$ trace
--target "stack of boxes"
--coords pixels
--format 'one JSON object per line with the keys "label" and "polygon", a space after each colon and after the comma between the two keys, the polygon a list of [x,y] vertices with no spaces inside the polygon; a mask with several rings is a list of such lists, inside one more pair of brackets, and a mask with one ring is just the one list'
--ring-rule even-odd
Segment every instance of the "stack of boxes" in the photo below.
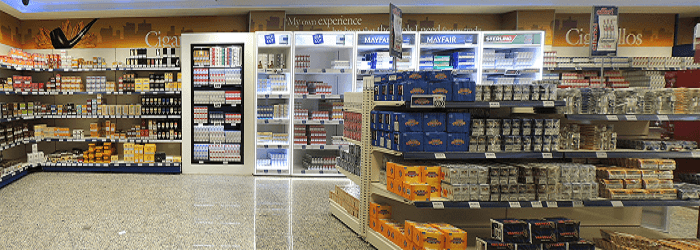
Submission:
{"label": "stack of boxes", "polygon": [[673,185],[673,171],[676,167],[675,161],[671,159],[609,159],[602,162],[616,166],[614,167],[597,167],[597,177],[600,184],[600,196],[615,200],[646,200],[663,199],[665,200],[677,198],[677,191]]}
{"label": "stack of boxes", "polygon": [[370,214],[369,225],[371,229],[381,234],[402,249],[415,250],[419,249],[426,250],[467,250],[467,233],[457,227],[444,223],[421,223],[407,220],[402,224],[392,219],[392,206],[370,202]]}
{"label": "stack of boxes", "polygon": [[439,166],[425,166],[405,164],[390,162],[386,162],[386,184],[387,190],[403,197],[409,200],[416,201],[430,201],[431,198],[439,198],[441,194],[441,171]]}
{"label": "stack of boxes", "polygon": [[156,144],[146,144],[144,145],[143,158],[143,162],[146,163],[154,163],[156,162],[155,158],[156,152]]}
{"label": "stack of boxes", "polygon": [[93,143],[89,144],[88,150],[83,152],[83,163],[103,163],[118,162],[118,156],[116,153],[116,148],[114,148],[112,143],[106,142],[101,145],[98,145]]}
{"label": "stack of boxes", "polygon": [[473,119],[471,126],[471,138],[467,139],[469,144],[468,149],[471,152],[528,152],[532,151],[537,152],[549,152],[558,150],[560,125],[560,119]]}
{"label": "stack of boxes", "polygon": [[362,125],[362,114],[350,112],[344,112],[343,115],[344,126],[343,127],[344,131],[343,132],[343,136],[357,141],[361,141]]}
{"label": "stack of boxes", "polygon": [[354,184],[349,184],[344,186],[336,185],[335,190],[329,192],[329,198],[338,204],[345,209],[347,213],[355,217],[359,217],[359,211],[360,203],[358,198],[361,194],[359,185]]}
{"label": "stack of boxes", "polygon": [[348,145],[348,151],[340,150],[340,155],[337,161],[339,167],[357,176],[361,176],[361,147],[358,145]]}
{"label": "stack of boxes", "polygon": [[474,101],[476,92],[476,83],[464,75],[455,75],[450,71],[434,71],[420,72],[409,71],[407,72],[384,75],[377,75],[374,79],[374,101],[412,101],[411,97],[415,95],[445,95],[445,101]]}
{"label": "stack of boxes", "polygon": [[372,111],[370,116],[371,120],[372,138],[373,146],[377,146],[403,152],[461,152],[468,151],[470,126],[471,117],[469,113],[404,113],[385,111]]}
{"label": "stack of boxes", "polygon": [[547,219],[531,219],[527,220],[511,219],[491,219],[491,239],[486,239],[476,238],[476,250],[501,250],[518,249],[537,250],[541,249],[554,250],[595,250],[595,245],[588,241],[579,238],[580,232],[580,222],[564,218],[551,218]]}

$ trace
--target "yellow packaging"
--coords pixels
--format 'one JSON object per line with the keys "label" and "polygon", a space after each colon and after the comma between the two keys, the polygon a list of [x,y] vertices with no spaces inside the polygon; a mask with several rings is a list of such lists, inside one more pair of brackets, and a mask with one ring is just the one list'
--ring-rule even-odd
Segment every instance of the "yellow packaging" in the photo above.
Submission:
{"label": "yellow packaging", "polygon": [[401,196],[405,198],[407,198],[407,196],[405,193],[405,183],[398,180],[394,180],[395,186],[395,190],[394,188],[395,193],[400,195]]}
{"label": "yellow packaging", "polygon": [[431,191],[430,185],[423,183],[404,183],[404,192],[407,196],[406,198],[412,201],[429,201],[430,199],[431,193],[430,189]]}
{"label": "yellow packaging", "polygon": [[144,146],[144,153],[151,153],[151,154],[156,152],[156,144],[147,144],[145,145]]}
{"label": "yellow packaging", "polygon": [[134,146],[135,154],[143,154],[144,152],[144,147],[143,145],[135,144]]}
{"label": "yellow packaging", "polygon": [[378,222],[378,220],[376,218],[370,217],[369,224],[369,226],[372,230],[377,231],[378,231],[378,226],[377,228]]}
{"label": "yellow packaging", "polygon": [[395,180],[393,179],[387,179],[387,187],[386,187],[388,191],[395,193],[396,193],[395,188],[396,187]]}
{"label": "yellow packaging", "polygon": [[378,228],[379,228],[378,232],[382,234],[383,236],[387,237],[388,233],[389,225],[388,227],[387,223],[390,224],[395,223],[393,220],[389,219],[378,219]]}
{"label": "yellow packaging", "polygon": [[421,167],[417,166],[407,166],[397,165],[398,173],[398,177],[396,178],[395,179],[405,183],[407,182],[410,183],[417,183],[421,182]]}
{"label": "yellow packaging", "polygon": [[415,236],[416,242],[417,247],[421,247],[425,249],[441,249],[442,245],[442,239],[443,235],[440,231],[434,228],[430,227],[416,227],[415,231],[416,235]]}
{"label": "yellow packaging", "polygon": [[392,214],[392,210],[390,205],[380,204],[372,202],[370,202],[370,216],[377,219],[390,219]]}
{"label": "yellow packaging", "polygon": [[111,155],[111,163],[115,163],[119,161],[119,156],[117,155]]}
{"label": "yellow packaging", "polygon": [[421,172],[420,174],[421,178],[421,182],[431,184],[436,184],[438,185],[438,187],[441,182],[441,168],[437,166],[425,166],[421,167]]}
{"label": "yellow packaging", "polygon": [[173,158],[173,162],[177,162],[178,163],[182,162],[181,157],[182,156],[174,156]]}
{"label": "yellow packaging", "polygon": [[391,162],[387,162],[386,165],[386,171],[387,179],[395,179],[395,177],[396,163]]}
{"label": "yellow packaging", "polygon": [[440,198],[441,196],[441,183],[439,182],[437,183],[428,183],[430,190],[430,198]]}
{"label": "yellow packaging", "polygon": [[467,250],[467,232],[457,228],[451,227],[440,227],[436,228],[441,232],[443,236],[442,240],[444,249],[457,250]]}

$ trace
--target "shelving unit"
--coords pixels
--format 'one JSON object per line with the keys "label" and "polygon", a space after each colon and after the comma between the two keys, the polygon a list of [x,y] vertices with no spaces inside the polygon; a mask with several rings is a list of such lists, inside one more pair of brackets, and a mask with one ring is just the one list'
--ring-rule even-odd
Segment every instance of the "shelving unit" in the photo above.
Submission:
{"label": "shelving unit", "polygon": [[[323,158],[335,158],[342,147],[331,143],[333,136],[342,136],[343,130],[342,112],[335,110],[335,104],[342,103],[343,93],[355,91],[354,81],[356,56],[355,52],[356,36],[355,32],[294,32],[294,76],[293,111],[294,117],[291,136],[296,137],[290,162],[293,166],[289,169],[293,176],[343,176],[330,164],[318,164],[319,168],[311,170],[305,168],[303,163],[308,157]],[[323,126],[323,131],[315,131],[313,126]],[[318,110],[329,114],[317,114]],[[321,115],[326,118],[315,118],[316,115]],[[299,131],[305,131],[305,135],[300,134]],[[307,118],[305,113],[311,116]],[[306,139],[307,143],[303,143]]]}
{"label": "shelving unit", "polygon": [[[290,122],[293,111],[293,102],[294,96],[292,92],[294,76],[291,69],[294,65],[293,54],[293,32],[255,32],[257,49],[255,62],[258,68],[256,76],[257,90],[256,106],[258,110],[258,117],[256,129],[256,156],[255,175],[277,175],[290,172],[291,147],[292,143],[292,126]],[[286,138],[280,141],[279,137]],[[282,156],[284,159],[275,159]]]}
{"label": "shelving unit", "polygon": [[[108,105],[145,104],[141,98],[155,98],[175,100],[181,99],[181,91],[176,87],[163,85],[158,89],[153,89],[154,83],[165,83],[167,79],[162,75],[171,73],[173,82],[177,83],[180,67],[128,67],[86,68],[57,68],[53,69],[43,68],[21,67],[2,65],[0,71],[4,77],[20,76],[28,76],[32,78],[31,82],[49,83],[51,79],[64,79],[63,85],[67,77],[80,77],[80,91],[67,91],[65,85],[62,90],[56,86],[55,90],[49,90],[49,86],[22,91],[0,91],[2,102],[31,102],[56,106],[68,104],[85,105],[84,99],[95,99],[98,95],[102,95],[102,103]],[[15,125],[23,121],[30,129],[36,124],[45,124],[50,127],[63,127],[72,130],[80,129],[90,132],[90,123],[109,121],[117,126],[115,132],[126,131],[135,125],[140,125],[147,120],[155,122],[168,122],[179,126],[172,128],[176,133],[181,127],[181,112],[175,108],[165,113],[162,108],[176,106],[163,103],[147,106],[160,109],[152,115],[142,112],[142,115],[102,115],[97,113],[69,114],[58,112],[51,114],[32,114],[19,117],[0,119],[0,125]],[[56,152],[69,152],[73,149],[88,149],[88,143],[113,143],[114,147],[113,155],[119,155],[121,160],[124,143],[149,143],[158,145],[157,152],[165,153],[169,156],[182,156],[181,146],[182,140],[173,135],[174,140],[156,139],[121,139],[94,138],[76,139],[72,138],[58,139],[42,139],[30,137],[1,148],[6,160],[9,156],[16,160],[21,160],[31,151],[30,144],[37,144],[37,148],[47,156]],[[105,63],[122,62],[130,58],[130,49],[111,49],[27,50],[28,53],[55,54],[63,53],[74,58],[102,58]],[[122,91],[89,91],[87,85],[91,82],[86,77],[102,76],[107,82],[115,82],[115,90],[119,89],[118,84],[124,82]],[[147,79],[144,83],[150,85],[151,90],[137,91],[127,89],[127,73],[134,79]],[[155,57],[158,51],[158,57],[177,58],[180,49],[146,49],[147,56]],[[161,172],[158,165],[149,170],[137,164],[130,168],[124,168],[121,172],[139,173],[144,172]],[[171,173],[181,173],[180,165],[168,170]],[[31,164],[32,167],[44,167],[40,164]],[[77,166],[73,163],[63,163],[67,166]],[[151,130],[153,134],[165,130]],[[155,76],[148,82],[150,75]],[[168,60],[176,64],[176,60]]]}
{"label": "shelving unit", "polygon": [[[481,62],[483,55],[480,42],[482,38],[482,34],[478,32],[448,32],[433,31],[429,32],[418,32],[418,65],[417,70],[425,71],[442,70],[453,70],[455,74],[461,75],[478,83],[481,82],[481,77],[478,73],[481,69]],[[449,66],[444,66],[446,58],[449,58]],[[454,65],[456,63],[461,65]]]}

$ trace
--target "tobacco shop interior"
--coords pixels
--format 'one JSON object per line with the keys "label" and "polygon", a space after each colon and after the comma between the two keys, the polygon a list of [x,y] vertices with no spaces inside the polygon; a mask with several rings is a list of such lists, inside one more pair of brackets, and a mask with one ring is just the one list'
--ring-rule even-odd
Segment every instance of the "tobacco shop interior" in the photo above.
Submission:
{"label": "tobacco shop interior", "polygon": [[0,249],[222,249],[537,250],[700,249],[700,129],[700,4],[688,0],[529,1],[425,1],[403,0],[381,3],[367,0],[316,2],[309,0],[106,1],[0,0]]}

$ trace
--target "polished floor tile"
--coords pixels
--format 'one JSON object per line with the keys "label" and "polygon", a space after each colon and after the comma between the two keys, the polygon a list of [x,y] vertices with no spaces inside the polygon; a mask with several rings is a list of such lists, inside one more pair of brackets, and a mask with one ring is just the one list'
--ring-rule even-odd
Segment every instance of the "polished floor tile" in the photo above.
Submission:
{"label": "polished floor tile", "polygon": [[0,190],[0,249],[275,249],[374,249],[329,213],[328,205],[328,191],[334,189],[335,185],[350,183],[345,179],[250,177],[219,175],[158,175],[136,174],[48,173],[41,172],[32,174]]}

